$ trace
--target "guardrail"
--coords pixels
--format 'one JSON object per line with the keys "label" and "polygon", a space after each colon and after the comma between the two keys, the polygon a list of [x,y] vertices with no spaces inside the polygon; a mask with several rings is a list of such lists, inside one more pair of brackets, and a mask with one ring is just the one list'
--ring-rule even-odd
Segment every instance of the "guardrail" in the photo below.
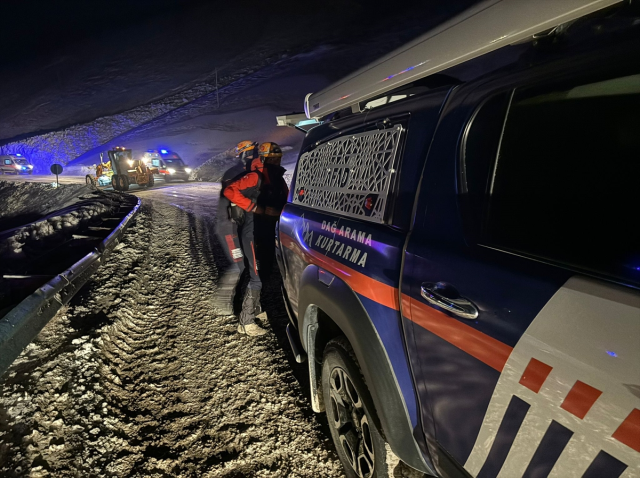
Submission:
{"label": "guardrail", "polygon": [[136,204],[109,236],[104,239],[95,249],[66,270],[52,279],[26,298],[0,319],[0,376],[4,373],[29,343],[31,343],[62,306],[66,305],[97,269],[100,265],[103,255],[117,245],[121,236],[133,217],[139,210],[142,199],[138,199]]}

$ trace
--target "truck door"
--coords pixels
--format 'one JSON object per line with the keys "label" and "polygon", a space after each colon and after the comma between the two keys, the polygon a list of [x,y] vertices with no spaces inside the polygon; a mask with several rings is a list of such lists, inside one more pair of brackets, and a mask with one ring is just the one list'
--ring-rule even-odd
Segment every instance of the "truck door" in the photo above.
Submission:
{"label": "truck door", "polygon": [[628,72],[615,75],[609,73],[594,76],[504,90],[487,95],[481,89],[461,91],[445,113],[428,157],[419,196],[415,224],[406,252],[402,291],[403,312],[409,355],[419,395],[423,428],[441,473],[451,476],[462,467],[473,476],[621,476],[623,472],[640,473],[640,242],[633,220],[634,184],[640,170],[634,156],[640,145],[636,132],[640,126],[640,77]]}

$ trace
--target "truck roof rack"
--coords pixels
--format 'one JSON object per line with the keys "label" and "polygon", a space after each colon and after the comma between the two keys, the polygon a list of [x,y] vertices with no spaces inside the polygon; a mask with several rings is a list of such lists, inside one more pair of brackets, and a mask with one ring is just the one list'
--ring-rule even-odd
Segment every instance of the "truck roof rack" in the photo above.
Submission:
{"label": "truck roof rack", "polygon": [[307,118],[318,119],[336,111],[351,107],[357,109],[360,103],[406,84],[434,74],[507,45],[517,43],[592,13],[623,1],[619,0],[488,0],[474,7],[379,60],[361,69],[317,93],[310,93],[305,97],[304,107]]}

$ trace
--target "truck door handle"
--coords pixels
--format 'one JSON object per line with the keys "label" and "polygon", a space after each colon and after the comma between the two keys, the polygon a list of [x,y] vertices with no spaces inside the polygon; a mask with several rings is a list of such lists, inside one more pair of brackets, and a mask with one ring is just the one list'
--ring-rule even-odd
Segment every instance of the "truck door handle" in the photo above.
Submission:
{"label": "truck door handle", "polygon": [[455,288],[448,284],[443,282],[435,283],[423,283],[421,287],[421,296],[430,303],[448,311],[460,317],[472,320],[477,318],[479,314],[477,307],[467,299],[460,296]]}

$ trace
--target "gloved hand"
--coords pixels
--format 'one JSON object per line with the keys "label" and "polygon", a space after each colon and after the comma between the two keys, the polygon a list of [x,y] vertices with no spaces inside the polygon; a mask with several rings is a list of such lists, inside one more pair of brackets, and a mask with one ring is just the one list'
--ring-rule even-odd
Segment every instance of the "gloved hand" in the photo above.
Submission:
{"label": "gloved hand", "polygon": [[244,216],[245,212],[239,207],[234,204],[233,204],[229,206],[228,211],[229,217],[231,221],[235,223],[240,224]]}

